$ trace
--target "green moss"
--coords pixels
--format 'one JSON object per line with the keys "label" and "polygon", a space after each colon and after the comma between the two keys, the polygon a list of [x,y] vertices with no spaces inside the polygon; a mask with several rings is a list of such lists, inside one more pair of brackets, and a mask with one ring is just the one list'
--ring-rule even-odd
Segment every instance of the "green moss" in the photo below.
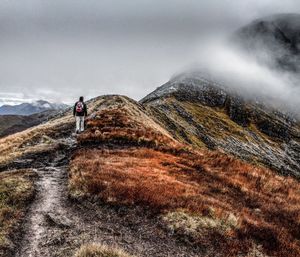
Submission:
{"label": "green moss", "polygon": [[193,146],[195,146],[199,148],[206,148],[206,144],[204,142],[194,135],[191,134],[189,137],[189,138],[191,141]]}

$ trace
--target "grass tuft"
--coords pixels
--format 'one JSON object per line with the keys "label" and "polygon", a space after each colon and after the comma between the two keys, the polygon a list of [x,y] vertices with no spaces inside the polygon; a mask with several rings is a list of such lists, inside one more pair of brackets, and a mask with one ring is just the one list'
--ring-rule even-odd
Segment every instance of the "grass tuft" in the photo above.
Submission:
{"label": "grass tuft", "polygon": [[82,245],[81,247],[75,255],[75,257],[135,257],[131,255],[130,255],[126,253],[122,250],[121,249],[110,246],[105,245],[93,244]]}
{"label": "grass tuft", "polygon": [[35,174],[28,170],[22,170],[18,171],[13,171],[0,173],[0,253],[6,251],[10,250],[13,246],[13,242],[11,240],[14,233],[17,229],[20,221],[24,215],[24,212],[31,199],[33,198],[34,192],[33,178]]}

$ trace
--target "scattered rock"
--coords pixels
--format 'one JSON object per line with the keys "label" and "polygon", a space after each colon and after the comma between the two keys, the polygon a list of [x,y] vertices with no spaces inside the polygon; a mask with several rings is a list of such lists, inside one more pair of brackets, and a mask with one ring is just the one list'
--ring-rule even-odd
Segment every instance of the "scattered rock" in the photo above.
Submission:
{"label": "scattered rock", "polygon": [[62,228],[70,228],[72,224],[72,221],[65,217],[60,214],[51,212],[47,212],[49,213],[44,214],[45,219],[50,226],[56,226]]}

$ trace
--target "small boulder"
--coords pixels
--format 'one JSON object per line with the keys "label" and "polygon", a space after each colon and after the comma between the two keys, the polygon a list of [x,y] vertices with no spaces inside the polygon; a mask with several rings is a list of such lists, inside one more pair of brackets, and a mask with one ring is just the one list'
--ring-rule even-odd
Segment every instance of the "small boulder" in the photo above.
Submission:
{"label": "small boulder", "polygon": [[47,223],[51,226],[56,226],[62,228],[70,228],[72,223],[72,221],[61,214],[57,213],[50,212],[46,213],[45,212],[44,216]]}

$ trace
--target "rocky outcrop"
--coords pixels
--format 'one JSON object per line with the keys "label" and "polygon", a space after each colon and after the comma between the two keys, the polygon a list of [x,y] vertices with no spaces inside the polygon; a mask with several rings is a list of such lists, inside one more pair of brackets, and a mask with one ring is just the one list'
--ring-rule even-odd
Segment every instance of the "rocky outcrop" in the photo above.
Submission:
{"label": "rocky outcrop", "polygon": [[241,99],[237,97],[232,97],[228,96],[227,99],[225,106],[227,112],[231,120],[232,120],[238,124],[245,127],[249,125],[250,123],[250,121],[251,113],[249,109],[247,109],[245,102]]}
{"label": "rocky outcrop", "polygon": [[288,142],[291,140],[291,132],[292,128],[291,124],[286,121],[283,121],[280,119],[269,116],[265,116],[261,114],[259,115],[256,114],[255,118],[256,118],[255,122],[259,130],[265,134],[272,138],[279,139]]}
{"label": "rocky outcrop", "polygon": [[159,99],[164,96],[172,96],[180,101],[199,102],[205,105],[213,107],[223,107],[225,103],[226,99],[226,94],[222,86],[210,80],[205,79],[205,77],[197,75],[193,76],[186,76],[184,73],[174,78],[145,97],[139,102],[143,103],[152,102]]}

